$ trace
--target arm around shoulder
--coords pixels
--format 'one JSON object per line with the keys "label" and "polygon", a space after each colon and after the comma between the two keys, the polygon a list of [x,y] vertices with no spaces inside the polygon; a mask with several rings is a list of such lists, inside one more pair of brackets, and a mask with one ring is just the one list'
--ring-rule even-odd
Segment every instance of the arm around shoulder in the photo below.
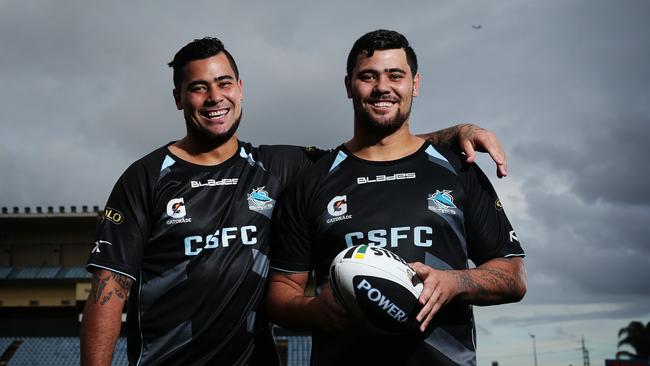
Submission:
{"label": "arm around shoulder", "polygon": [[133,280],[126,276],[111,271],[99,269],[93,272],[91,289],[84,310],[81,328],[81,365],[111,365],[113,352],[121,327],[121,314]]}
{"label": "arm around shoulder", "polygon": [[451,150],[465,152],[467,163],[472,163],[475,161],[476,151],[488,153],[495,163],[497,167],[497,176],[500,178],[507,176],[507,158],[504,150],[496,135],[492,132],[472,124],[461,124],[419,136],[430,141],[431,143],[443,146]]}

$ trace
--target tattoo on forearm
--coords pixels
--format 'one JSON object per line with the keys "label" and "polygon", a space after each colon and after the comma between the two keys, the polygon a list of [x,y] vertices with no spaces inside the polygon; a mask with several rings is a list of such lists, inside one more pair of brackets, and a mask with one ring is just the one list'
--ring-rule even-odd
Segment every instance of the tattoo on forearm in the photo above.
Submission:
{"label": "tattoo on forearm", "polygon": [[95,302],[93,303],[98,303],[102,297],[103,292],[109,280],[110,276],[101,277],[98,275],[93,275],[91,289],[91,299]]}
{"label": "tattoo on forearm", "polygon": [[[471,297],[476,299],[480,302],[486,301],[487,302],[500,297],[499,293],[512,293],[517,291],[519,280],[520,282],[520,273],[515,273],[510,275],[497,268],[483,268],[480,273],[480,277],[472,276],[467,272],[463,271],[458,274],[458,281],[460,288],[467,292]],[[508,258],[498,258],[494,261],[498,261],[509,262]]]}
{"label": "tattoo on forearm", "polygon": [[115,290],[115,293],[120,299],[125,300],[128,298],[128,292],[126,293],[122,291],[118,288],[117,287],[113,290]]}
{"label": "tattoo on forearm", "polygon": [[[133,281],[129,277],[114,273],[111,273],[103,277],[98,274],[93,274],[89,299],[90,299],[97,304],[104,305],[108,303],[114,294],[119,298],[126,301]],[[108,283],[111,278],[118,285],[106,293]]]}
{"label": "tattoo on forearm", "polygon": [[110,274],[116,283],[117,282],[124,290],[128,291],[130,288],[132,283],[132,279],[126,276],[115,273]]}
{"label": "tattoo on forearm", "polygon": [[103,297],[101,301],[100,300],[100,305],[104,305],[111,299],[113,291],[109,291],[107,295]]}

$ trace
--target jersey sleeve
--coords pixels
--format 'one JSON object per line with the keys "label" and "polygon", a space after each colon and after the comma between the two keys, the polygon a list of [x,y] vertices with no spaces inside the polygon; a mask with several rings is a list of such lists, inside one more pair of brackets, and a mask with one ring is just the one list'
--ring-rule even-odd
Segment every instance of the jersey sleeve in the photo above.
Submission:
{"label": "jersey sleeve", "polygon": [[498,257],[524,256],[524,252],[512,227],[504,211],[500,201],[494,189],[489,180],[476,164],[470,164],[460,173],[464,183],[467,199],[465,214],[465,222],[467,238],[468,256],[477,266]]}
{"label": "jersey sleeve", "polygon": [[95,245],[90,254],[87,264],[87,270],[93,271],[99,268],[129,276],[138,281],[143,250],[149,232],[147,188],[149,184],[145,167],[137,163],[133,163],[120,178],[115,185],[110,195],[105,209],[97,228]]}
{"label": "jersey sleeve", "polygon": [[258,149],[259,159],[267,168],[281,179],[285,184],[289,184],[295,181],[306,168],[308,168],[327,153],[327,151],[312,147],[303,147],[287,145],[261,145]]}
{"label": "jersey sleeve", "polygon": [[270,265],[273,270],[285,272],[305,272],[311,270],[311,243],[309,222],[307,216],[307,201],[305,195],[304,183],[300,181],[286,188],[279,199],[273,214],[271,230]]}

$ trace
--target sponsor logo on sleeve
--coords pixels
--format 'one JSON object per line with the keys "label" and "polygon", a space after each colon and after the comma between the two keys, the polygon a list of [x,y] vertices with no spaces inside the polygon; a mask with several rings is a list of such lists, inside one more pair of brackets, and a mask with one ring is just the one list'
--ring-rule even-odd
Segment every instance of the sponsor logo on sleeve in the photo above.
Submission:
{"label": "sponsor logo on sleeve", "polygon": [[514,243],[514,241],[520,242],[519,241],[514,230],[511,230],[509,233],[509,238],[510,242]]}
{"label": "sponsor logo on sleeve", "polygon": [[498,198],[497,198],[495,202],[495,207],[497,211],[501,211],[503,208],[502,204]]}
{"label": "sponsor logo on sleeve", "polygon": [[173,198],[167,203],[166,210],[167,216],[171,218],[165,222],[168,225],[183,223],[187,223],[191,222],[191,218],[186,218],[186,209],[183,198]]}
{"label": "sponsor logo on sleeve", "polygon": [[117,225],[121,224],[124,220],[124,215],[118,210],[110,207],[106,207],[104,211],[103,218],[112,222]]}
{"label": "sponsor logo on sleeve", "polygon": [[330,217],[326,221],[328,224],[344,220],[351,219],[353,215],[346,215],[348,210],[347,195],[342,195],[333,197],[329,202],[327,206],[327,210]]}
{"label": "sponsor logo on sleeve", "polygon": [[428,209],[434,212],[445,214],[450,214],[455,215],[457,207],[454,202],[454,198],[452,194],[452,190],[436,190],[435,194],[429,194],[427,199],[428,203]]}
{"label": "sponsor logo on sleeve", "polygon": [[91,254],[96,253],[101,253],[100,246],[100,244],[104,244],[111,245],[112,247],[112,243],[107,241],[102,240],[98,240],[94,242],[95,246],[94,247],[91,251]]}

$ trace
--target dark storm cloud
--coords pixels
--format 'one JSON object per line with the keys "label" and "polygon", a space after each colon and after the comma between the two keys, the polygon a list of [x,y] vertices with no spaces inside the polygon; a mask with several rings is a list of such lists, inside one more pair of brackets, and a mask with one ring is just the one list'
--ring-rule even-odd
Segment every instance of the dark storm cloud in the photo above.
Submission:
{"label": "dark storm cloud", "polygon": [[596,321],[600,319],[627,319],[638,316],[641,314],[647,316],[648,312],[647,303],[638,302],[624,304],[611,309],[603,310],[595,310],[578,313],[561,313],[550,315],[536,315],[519,317],[507,316],[503,316],[494,318],[490,321],[495,324],[507,325],[516,325],[523,326],[548,323],[556,323],[568,321],[593,320]]}

